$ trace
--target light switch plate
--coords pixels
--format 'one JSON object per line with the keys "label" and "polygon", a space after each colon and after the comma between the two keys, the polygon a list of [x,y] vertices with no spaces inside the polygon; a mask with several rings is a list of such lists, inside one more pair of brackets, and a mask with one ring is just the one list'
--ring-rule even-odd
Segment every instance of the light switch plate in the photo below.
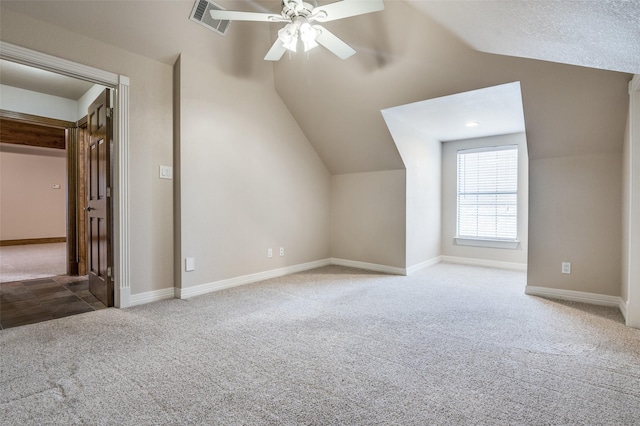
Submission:
{"label": "light switch plate", "polygon": [[192,257],[185,259],[185,271],[187,272],[194,271],[195,269],[195,259]]}
{"label": "light switch plate", "polygon": [[159,177],[162,179],[172,179],[172,166],[159,165]]}

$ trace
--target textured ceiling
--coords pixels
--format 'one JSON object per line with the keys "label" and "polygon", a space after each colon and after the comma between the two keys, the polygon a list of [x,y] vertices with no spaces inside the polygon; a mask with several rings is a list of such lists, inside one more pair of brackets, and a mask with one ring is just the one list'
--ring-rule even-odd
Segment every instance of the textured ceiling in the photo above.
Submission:
{"label": "textured ceiling", "polygon": [[609,70],[640,74],[640,0],[583,0],[579,1],[537,0],[446,1],[428,0],[408,0],[410,4],[433,18],[476,50],[490,53],[535,59]]}

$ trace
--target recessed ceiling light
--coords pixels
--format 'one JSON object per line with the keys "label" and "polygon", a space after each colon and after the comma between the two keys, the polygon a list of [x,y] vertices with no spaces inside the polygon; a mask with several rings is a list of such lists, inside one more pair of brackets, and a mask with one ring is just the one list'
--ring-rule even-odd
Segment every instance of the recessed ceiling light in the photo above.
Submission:
{"label": "recessed ceiling light", "polygon": [[479,124],[480,123],[475,121],[473,122],[469,122],[464,125],[467,127],[477,127]]}

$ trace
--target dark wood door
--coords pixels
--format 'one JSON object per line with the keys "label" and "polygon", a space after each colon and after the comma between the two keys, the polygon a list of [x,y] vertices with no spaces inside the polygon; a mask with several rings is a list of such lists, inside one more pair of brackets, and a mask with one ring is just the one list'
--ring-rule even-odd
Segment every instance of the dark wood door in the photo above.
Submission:
{"label": "dark wood door", "polygon": [[92,294],[107,306],[113,306],[114,302],[113,282],[111,276],[112,255],[111,250],[112,219],[111,208],[111,164],[112,136],[110,100],[109,88],[105,90],[89,107],[87,116],[88,146],[86,151],[87,179],[87,208],[88,266],[89,287]]}

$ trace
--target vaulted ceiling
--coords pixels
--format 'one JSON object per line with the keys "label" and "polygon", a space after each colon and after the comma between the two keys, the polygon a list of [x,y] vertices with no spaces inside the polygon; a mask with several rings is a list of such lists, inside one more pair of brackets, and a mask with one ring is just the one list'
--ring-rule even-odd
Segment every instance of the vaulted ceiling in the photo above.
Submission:
{"label": "vaulted ceiling", "polygon": [[[334,174],[403,168],[403,164],[380,113],[381,109],[520,80],[531,158],[618,152],[621,148],[627,102],[626,85],[631,73],[640,73],[639,26],[640,0],[620,2],[564,2],[540,0],[522,1],[455,1],[387,0],[385,11],[334,22],[325,25],[359,52],[345,62],[320,49],[286,58],[272,65],[261,60],[275,38],[276,24],[234,22],[224,38],[188,20],[194,1],[2,1],[2,7],[171,65],[181,52],[200,58],[240,78],[271,82],[330,171]],[[219,0],[228,9],[259,11],[278,11],[280,0]],[[580,65],[563,65],[546,61]]]}
{"label": "vaulted ceiling", "polygon": [[[631,73],[640,73],[640,0],[608,1],[595,0],[573,1],[542,0],[460,1],[437,0],[386,0],[387,6],[399,2],[405,3],[441,24],[474,49],[484,52],[544,60]],[[199,55],[210,55],[213,47],[224,39],[210,35],[209,39],[201,37],[204,30],[187,20],[195,0],[156,1],[152,0],[118,1],[114,0],[26,1],[3,0],[3,6],[38,19],[166,63],[173,63],[180,52],[187,52]],[[216,0],[227,9],[276,12],[280,10],[280,0]],[[232,24],[246,35],[245,40],[257,44],[250,36],[260,35],[261,24],[236,23]],[[321,5],[337,0],[318,0]],[[247,52],[252,51],[251,44],[246,44]]]}

